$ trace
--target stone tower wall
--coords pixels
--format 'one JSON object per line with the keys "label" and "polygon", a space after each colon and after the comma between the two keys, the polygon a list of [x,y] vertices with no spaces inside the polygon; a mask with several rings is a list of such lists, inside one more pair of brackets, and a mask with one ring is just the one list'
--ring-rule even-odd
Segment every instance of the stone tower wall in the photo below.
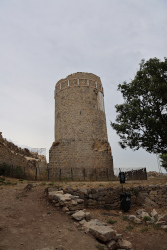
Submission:
{"label": "stone tower wall", "polygon": [[63,177],[73,177],[82,179],[85,170],[87,172],[85,179],[90,179],[89,177],[93,175],[95,168],[99,174],[99,177],[101,175],[99,170],[106,169],[106,176],[102,179],[110,179],[113,175],[113,165],[110,146],[108,142],[107,136],[106,121],[104,109],[103,90],[100,78],[93,74],[87,73],[76,73],[71,75],[70,75],[65,79],[58,81],[55,88],[55,141],[52,146],[49,153],[49,166],[52,170],[53,176],[57,177],[62,172]]}

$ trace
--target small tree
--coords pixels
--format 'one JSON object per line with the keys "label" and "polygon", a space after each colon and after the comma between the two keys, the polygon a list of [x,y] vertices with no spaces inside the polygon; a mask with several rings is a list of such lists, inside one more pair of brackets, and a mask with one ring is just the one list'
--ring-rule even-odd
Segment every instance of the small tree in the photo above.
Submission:
{"label": "small tree", "polygon": [[161,161],[161,165],[164,169],[165,167],[166,172],[167,170],[167,154],[161,154],[160,157]]}
{"label": "small tree", "polygon": [[131,149],[138,150],[139,148],[143,148],[147,151],[151,153],[167,153],[167,57],[162,63],[158,58],[154,58],[145,62],[143,59],[140,64],[140,68],[137,72],[135,77],[130,83],[124,82],[118,85],[118,89],[122,94],[124,99],[124,103],[120,105],[116,105],[116,111],[118,114],[116,118],[116,123],[111,122],[111,126],[115,129],[120,138],[121,139],[119,143],[122,148],[130,147]]}

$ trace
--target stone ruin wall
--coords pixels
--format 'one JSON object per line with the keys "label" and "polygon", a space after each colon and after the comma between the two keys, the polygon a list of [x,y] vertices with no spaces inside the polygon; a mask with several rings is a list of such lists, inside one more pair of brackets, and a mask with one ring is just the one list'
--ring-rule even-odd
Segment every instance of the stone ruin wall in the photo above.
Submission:
{"label": "stone ruin wall", "polygon": [[54,180],[55,179],[90,180],[94,179],[103,180],[111,180],[113,177],[113,162],[110,145],[109,145],[107,136],[106,119],[104,109],[104,96],[102,84],[100,78],[93,74],[80,72],[69,75],[68,77],[57,82],[55,89],[55,139],[49,152],[49,159],[50,179]]}
{"label": "stone ruin wall", "polygon": [[8,142],[4,137],[3,139],[2,134],[0,131],[0,164],[4,163],[10,166],[11,167],[11,171],[12,173],[13,169],[19,166],[23,171],[26,178],[31,179],[35,179],[35,178],[38,173],[38,176],[41,175],[41,179],[46,178],[45,176],[47,176],[46,170],[47,166],[46,157],[42,155],[38,155],[38,153],[31,152],[27,149],[25,148],[23,149],[17,146],[11,142]]}
{"label": "stone ruin wall", "polygon": [[[101,187],[97,188],[88,189],[80,188],[73,189],[69,186],[63,190],[65,191],[63,192],[78,196],[82,199],[84,199],[84,201],[85,207],[94,208],[98,208],[119,209],[120,207],[120,193],[122,193],[122,188],[121,186],[106,188]],[[147,207],[160,207],[167,208],[167,184],[162,185],[158,184],[154,185],[141,185],[133,187],[126,187],[124,188],[124,192],[132,194],[131,195],[131,205],[137,205]]]}

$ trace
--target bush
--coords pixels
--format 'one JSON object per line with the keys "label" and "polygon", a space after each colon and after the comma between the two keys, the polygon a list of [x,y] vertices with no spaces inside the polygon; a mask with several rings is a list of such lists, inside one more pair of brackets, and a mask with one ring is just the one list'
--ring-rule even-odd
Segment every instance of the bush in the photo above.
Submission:
{"label": "bush", "polygon": [[109,220],[108,221],[109,224],[114,224],[118,222],[111,219]]}
{"label": "bush", "polygon": [[144,216],[143,220],[146,221],[151,221],[151,218],[148,216]]}
{"label": "bush", "polygon": [[15,166],[17,167],[13,168],[13,175],[15,178],[19,178],[19,179],[24,177],[24,172],[20,166]]}
{"label": "bush", "polygon": [[8,164],[4,162],[5,163],[0,164],[0,175],[9,176],[11,175],[11,166]]}

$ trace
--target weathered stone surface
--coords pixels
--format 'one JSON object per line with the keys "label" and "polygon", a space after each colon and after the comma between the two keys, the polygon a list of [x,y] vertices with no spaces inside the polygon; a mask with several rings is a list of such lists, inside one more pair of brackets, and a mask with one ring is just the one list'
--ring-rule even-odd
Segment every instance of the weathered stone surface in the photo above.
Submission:
{"label": "weathered stone surface", "polygon": [[134,215],[129,215],[128,220],[130,221],[134,221],[136,218],[136,216]]}
{"label": "weathered stone surface", "polygon": [[90,221],[91,220],[91,216],[90,212],[85,212],[85,217],[86,221]]}
{"label": "weathered stone surface", "polygon": [[118,244],[117,243],[115,240],[111,240],[108,244],[107,242],[107,246],[109,250],[113,250],[117,249]]}
{"label": "weathered stone surface", "polygon": [[158,221],[154,224],[159,225],[165,225],[166,223],[166,221]]}
{"label": "weathered stone surface", "polygon": [[142,208],[143,209],[138,209],[136,212],[137,215],[141,215],[142,212],[146,212],[146,210]]}
{"label": "weathered stone surface", "polygon": [[116,240],[119,240],[123,238],[123,235],[121,234],[116,234]]}
{"label": "weathered stone surface", "polygon": [[100,222],[98,219],[93,219],[87,222],[83,223],[83,227],[86,232],[89,232],[90,228],[91,228],[97,225],[98,226],[105,226],[108,224]]}
{"label": "weathered stone surface", "polygon": [[[49,151],[49,174],[58,178],[56,179],[67,178],[73,180],[89,180],[93,179],[104,180],[111,180],[114,174],[113,171],[113,164],[110,145],[109,145],[107,136],[106,121],[103,100],[103,87],[100,78],[94,74],[82,72],[78,72],[68,76],[64,79],[58,81],[55,87],[55,139]],[[79,193],[83,199],[86,193],[85,192]]]}
{"label": "weathered stone surface", "polygon": [[132,245],[129,241],[125,240],[119,240],[118,243],[118,247],[122,249],[127,249],[128,250],[132,248]]}
{"label": "weathered stone surface", "polygon": [[158,220],[161,221],[166,221],[167,223],[167,214],[163,214],[165,215],[159,217]]}
{"label": "weathered stone surface", "polygon": [[107,226],[94,226],[90,228],[89,232],[97,239],[103,242],[111,241],[111,240],[116,238],[116,231]]}
{"label": "weathered stone surface", "polygon": [[66,207],[63,207],[62,210],[64,212],[66,212],[70,210]]}
{"label": "weathered stone surface", "polygon": [[143,212],[138,216],[143,219],[143,218],[147,216],[147,217],[151,217],[150,216],[147,212]]}
{"label": "weathered stone surface", "polygon": [[151,213],[151,216],[154,217],[158,217],[158,214],[156,210],[154,208]]}
{"label": "weathered stone surface", "polygon": [[150,207],[150,206],[154,207],[158,207],[158,205],[153,201],[147,197],[145,199],[145,206]]}
{"label": "weathered stone surface", "polygon": [[163,229],[167,229],[167,225],[162,225],[161,228]]}
{"label": "weathered stone surface", "polygon": [[142,224],[142,220],[138,218],[135,218],[134,222],[137,224]]}
{"label": "weathered stone surface", "polygon": [[77,212],[72,215],[72,218],[78,221],[79,221],[85,218],[85,212],[82,211],[84,210],[81,210]]}

